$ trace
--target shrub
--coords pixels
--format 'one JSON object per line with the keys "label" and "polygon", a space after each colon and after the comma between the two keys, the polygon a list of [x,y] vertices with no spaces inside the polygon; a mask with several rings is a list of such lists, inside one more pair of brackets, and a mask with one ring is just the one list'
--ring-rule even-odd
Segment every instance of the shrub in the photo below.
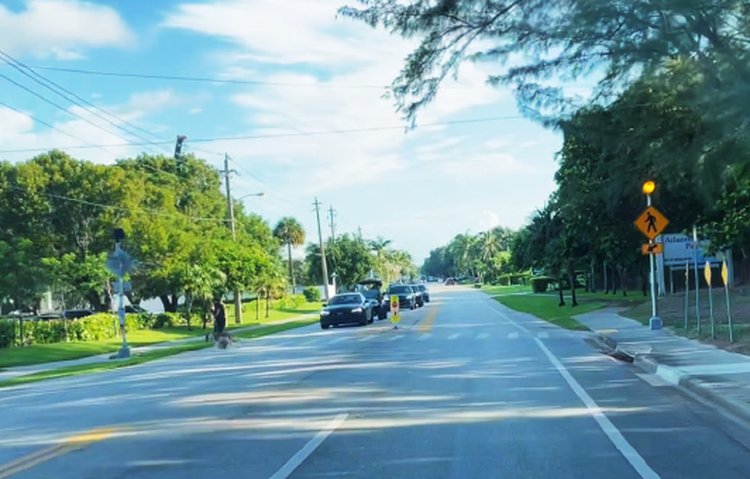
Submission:
{"label": "shrub", "polygon": [[165,327],[172,327],[176,326],[179,322],[179,318],[177,313],[160,313],[155,316],[152,325],[152,329],[161,329]]}
{"label": "shrub", "polygon": [[15,338],[16,330],[16,322],[13,320],[7,319],[9,320],[0,320],[0,348],[5,348],[13,346]]}
{"label": "shrub", "polygon": [[306,300],[306,296],[297,294],[295,295],[289,295],[277,301],[277,307],[280,309],[298,309]]}
{"label": "shrub", "polygon": [[544,276],[537,277],[532,277],[530,281],[531,283],[533,293],[542,293],[547,291],[550,284],[556,281],[555,279],[550,277]]}
{"label": "shrub", "polygon": [[319,288],[310,286],[303,289],[303,295],[307,302],[319,302],[321,299],[321,294]]}
{"label": "shrub", "polygon": [[474,282],[473,287],[478,289],[482,287],[482,283],[475,283]]}

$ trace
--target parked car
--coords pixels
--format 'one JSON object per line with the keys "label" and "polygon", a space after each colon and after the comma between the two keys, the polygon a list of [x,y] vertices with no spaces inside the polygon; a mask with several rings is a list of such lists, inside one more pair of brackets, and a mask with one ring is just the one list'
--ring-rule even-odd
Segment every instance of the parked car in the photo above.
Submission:
{"label": "parked car", "polygon": [[399,299],[399,309],[416,309],[416,298],[413,290],[410,285],[402,284],[394,284],[389,287],[388,295],[392,297],[396,295]]}
{"label": "parked car", "polygon": [[456,285],[456,279],[451,277],[446,279],[445,284],[447,286],[452,286]]}
{"label": "parked car", "polygon": [[430,301],[429,291],[425,284],[421,284],[417,285],[417,287],[420,292],[425,303],[431,302]]}
{"label": "parked car", "polygon": [[126,315],[127,314],[151,314],[150,312],[143,308],[139,306],[135,305],[127,305],[124,307]]}
{"label": "parked car", "polygon": [[356,289],[372,303],[372,316],[382,320],[387,319],[390,308],[390,304],[387,295],[383,294],[382,289],[383,284],[382,281],[375,279],[368,279],[357,282]]}
{"label": "parked car", "polygon": [[322,329],[328,329],[330,326],[351,323],[358,324],[363,326],[369,323],[373,322],[372,303],[359,292],[345,293],[334,295],[328,302],[320,314],[320,324]]}
{"label": "parked car", "polygon": [[422,293],[420,289],[418,284],[412,284],[410,285],[414,293],[415,301],[417,307],[423,307],[425,303],[425,301]]}
{"label": "parked car", "polygon": [[66,319],[71,320],[83,318],[95,314],[94,311],[87,309],[73,309],[71,310],[66,310],[61,312],[55,311],[45,312],[38,315],[37,318],[40,320],[53,320]]}

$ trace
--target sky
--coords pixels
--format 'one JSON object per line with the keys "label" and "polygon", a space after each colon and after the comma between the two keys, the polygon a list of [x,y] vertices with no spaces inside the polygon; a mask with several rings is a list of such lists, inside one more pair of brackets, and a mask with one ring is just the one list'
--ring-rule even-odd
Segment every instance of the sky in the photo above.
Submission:
{"label": "sky", "polygon": [[[0,0],[0,49],[38,72],[101,109],[92,112],[57,96],[0,61],[0,160],[25,161],[37,153],[18,149],[62,149],[78,158],[104,164],[141,153],[172,154],[176,134],[188,136],[184,149],[222,168],[225,152],[231,159],[233,196],[243,202],[246,210],[262,215],[272,226],[280,217],[294,216],[304,225],[309,241],[318,240],[313,202],[317,196],[324,209],[335,208],[336,234],[353,233],[360,227],[364,238],[390,238],[394,247],[407,250],[419,265],[429,252],[460,233],[476,233],[499,225],[519,229],[554,189],[555,153],[561,148],[561,135],[520,116],[512,91],[485,85],[486,78],[496,65],[468,63],[461,66],[457,79],[448,79],[435,101],[419,114],[416,128],[411,130],[384,93],[417,43],[336,15],[337,9],[356,0],[291,0],[157,1]],[[67,72],[60,69],[217,78],[244,82],[192,82],[163,79],[105,76]],[[127,122],[128,134],[101,119],[101,110]],[[101,148],[70,148],[83,145],[120,145]],[[324,236],[331,230],[322,211]],[[23,87],[56,104],[51,105]]]}

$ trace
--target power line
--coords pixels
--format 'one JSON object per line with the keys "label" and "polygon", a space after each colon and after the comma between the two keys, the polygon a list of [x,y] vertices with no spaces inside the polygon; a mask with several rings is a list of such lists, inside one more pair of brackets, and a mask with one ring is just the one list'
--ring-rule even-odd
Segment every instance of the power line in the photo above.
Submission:
{"label": "power line", "polygon": [[326,83],[321,84],[317,83],[282,82],[274,81],[249,80],[213,77],[184,76],[180,75],[171,75],[151,73],[142,73],[122,72],[95,70],[60,67],[42,66],[32,66],[34,69],[86,75],[112,77],[176,81],[200,83],[210,83],[267,86],[274,86],[308,88],[343,88],[366,89],[385,89],[390,87],[388,85],[366,84]]}
{"label": "power line", "polygon": [[2,106],[27,117],[34,121],[39,123],[49,128],[73,139],[86,143],[90,145],[101,149],[106,152],[114,154],[114,152],[108,150],[104,147],[100,147],[92,144],[81,138],[64,130],[53,125],[41,119],[23,111],[16,108],[4,102],[0,101],[0,106]]}
{"label": "power line", "polygon": [[[49,90],[73,104],[82,108],[89,113],[121,131],[135,138],[148,142],[152,141],[132,131],[138,130],[153,136],[150,132],[112,114],[100,107],[88,101],[70,90],[55,82],[41,75],[25,64],[0,49],[0,58],[7,64],[12,67],[31,80]],[[127,124],[130,128],[125,128],[122,124]]]}
{"label": "power line", "polygon": [[[36,192],[36,193],[47,197],[59,199],[65,201],[106,209],[110,209],[128,213],[132,213],[132,209],[114,205],[111,205],[74,198],[47,192]],[[206,221],[226,223],[226,218],[200,217],[192,216],[181,214],[163,213],[151,209],[140,207],[137,208],[144,212],[152,215],[173,218],[182,218],[197,221]],[[18,191],[29,192],[25,188],[10,185],[10,188]]]}
{"label": "power line", "polygon": [[[220,141],[234,141],[302,137],[319,136],[341,134],[383,131],[404,130],[405,126],[395,126],[367,127],[360,128],[319,131],[249,135],[191,139],[191,143],[206,143]],[[427,123],[416,126],[422,128],[453,125],[481,123],[509,120],[526,119],[519,115],[501,116]],[[129,142],[95,145],[81,145],[67,146],[66,149],[87,149],[99,147],[143,146],[151,143]],[[0,153],[16,153],[46,151],[54,148],[27,148],[21,149],[0,150]],[[153,142],[159,144],[170,144],[170,141]]]}

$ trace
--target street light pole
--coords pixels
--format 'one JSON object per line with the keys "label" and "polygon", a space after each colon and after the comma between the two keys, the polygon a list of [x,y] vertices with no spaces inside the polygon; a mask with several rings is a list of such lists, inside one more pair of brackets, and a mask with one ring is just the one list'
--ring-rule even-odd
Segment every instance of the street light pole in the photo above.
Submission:
{"label": "street light pole", "polygon": [[[656,278],[655,269],[655,255],[652,250],[649,254],[650,272],[650,285],[652,313],[651,317],[649,321],[649,326],[651,330],[655,330],[662,329],[663,324],[662,319],[658,316],[657,303]],[[642,190],[646,197],[646,206],[651,208],[652,204],[651,194],[655,191],[655,183],[650,180],[644,183]],[[653,246],[654,240],[649,238],[649,243]]]}

